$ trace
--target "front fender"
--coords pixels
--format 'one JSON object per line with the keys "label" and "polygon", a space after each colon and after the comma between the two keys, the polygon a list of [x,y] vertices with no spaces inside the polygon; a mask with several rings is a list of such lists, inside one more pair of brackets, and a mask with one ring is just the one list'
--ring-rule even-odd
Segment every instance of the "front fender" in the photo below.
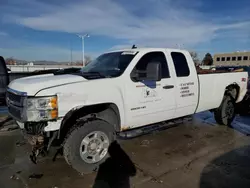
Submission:
{"label": "front fender", "polygon": [[[69,116],[74,111],[83,107],[107,103],[114,104],[118,107],[120,118],[120,125],[124,124],[124,119],[125,115],[124,108],[124,102],[122,89],[117,83],[119,82],[112,81],[117,84],[105,84],[100,81],[96,80],[96,81],[85,82],[81,83],[70,84],[66,86],[61,86],[45,89],[40,92],[35,96],[45,96],[50,95],[57,94],[58,100],[59,118],[64,118],[64,116]],[[95,85],[94,82],[98,82]]]}

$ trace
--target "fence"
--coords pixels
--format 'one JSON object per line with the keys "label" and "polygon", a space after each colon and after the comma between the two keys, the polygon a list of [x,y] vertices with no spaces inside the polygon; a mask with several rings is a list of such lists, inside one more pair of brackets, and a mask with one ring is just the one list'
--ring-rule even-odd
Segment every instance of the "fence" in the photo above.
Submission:
{"label": "fence", "polygon": [[53,73],[59,69],[55,70],[49,70],[33,72],[14,72],[6,74],[7,73],[1,73],[0,71],[0,106],[5,104],[5,94],[7,85],[13,80],[24,77],[38,75],[44,74]]}
{"label": "fence", "polygon": [[62,69],[74,67],[77,68],[81,68],[81,66],[77,66],[63,65],[7,65],[7,66],[11,71],[12,72],[31,72],[41,70],[49,70]]}

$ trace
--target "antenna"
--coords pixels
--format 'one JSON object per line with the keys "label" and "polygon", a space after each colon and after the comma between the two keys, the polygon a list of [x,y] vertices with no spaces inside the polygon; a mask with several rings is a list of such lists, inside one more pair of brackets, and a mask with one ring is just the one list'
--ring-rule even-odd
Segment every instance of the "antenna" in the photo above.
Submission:
{"label": "antenna", "polygon": [[132,47],[132,49],[136,49],[137,48],[134,44]]}

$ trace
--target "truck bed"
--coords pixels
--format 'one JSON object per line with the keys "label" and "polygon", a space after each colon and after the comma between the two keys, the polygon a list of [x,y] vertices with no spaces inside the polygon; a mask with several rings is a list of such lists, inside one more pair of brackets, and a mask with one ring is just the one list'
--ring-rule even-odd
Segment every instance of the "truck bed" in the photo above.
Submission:
{"label": "truck bed", "polygon": [[212,71],[214,72],[208,72],[206,73],[202,72],[202,74],[198,74],[199,84],[199,103],[196,112],[199,112],[203,111],[207,109],[213,109],[219,107],[220,104],[223,98],[226,87],[235,83],[241,87],[239,88],[242,88],[239,92],[238,98],[237,98],[236,102],[241,101],[243,98],[246,92],[247,88],[245,87],[247,82],[248,74],[247,72],[228,72],[224,71],[222,75],[221,73],[223,72],[216,72]]}

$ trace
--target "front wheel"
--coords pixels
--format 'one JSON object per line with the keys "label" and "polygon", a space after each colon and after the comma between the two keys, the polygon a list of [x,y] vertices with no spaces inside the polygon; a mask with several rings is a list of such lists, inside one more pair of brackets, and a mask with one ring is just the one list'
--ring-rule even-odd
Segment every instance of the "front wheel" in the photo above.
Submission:
{"label": "front wheel", "polygon": [[68,164],[72,166],[76,170],[81,173],[86,174],[90,173],[94,171],[98,168],[100,164],[104,162],[108,155],[108,151],[109,145],[113,142],[114,138],[114,130],[113,126],[106,122],[101,120],[95,120],[84,123],[79,121],[70,132],[67,137],[63,149],[64,157]]}
{"label": "front wheel", "polygon": [[217,123],[221,125],[225,125],[230,126],[235,117],[235,100],[229,95],[225,95],[221,104],[214,112],[214,116]]}

